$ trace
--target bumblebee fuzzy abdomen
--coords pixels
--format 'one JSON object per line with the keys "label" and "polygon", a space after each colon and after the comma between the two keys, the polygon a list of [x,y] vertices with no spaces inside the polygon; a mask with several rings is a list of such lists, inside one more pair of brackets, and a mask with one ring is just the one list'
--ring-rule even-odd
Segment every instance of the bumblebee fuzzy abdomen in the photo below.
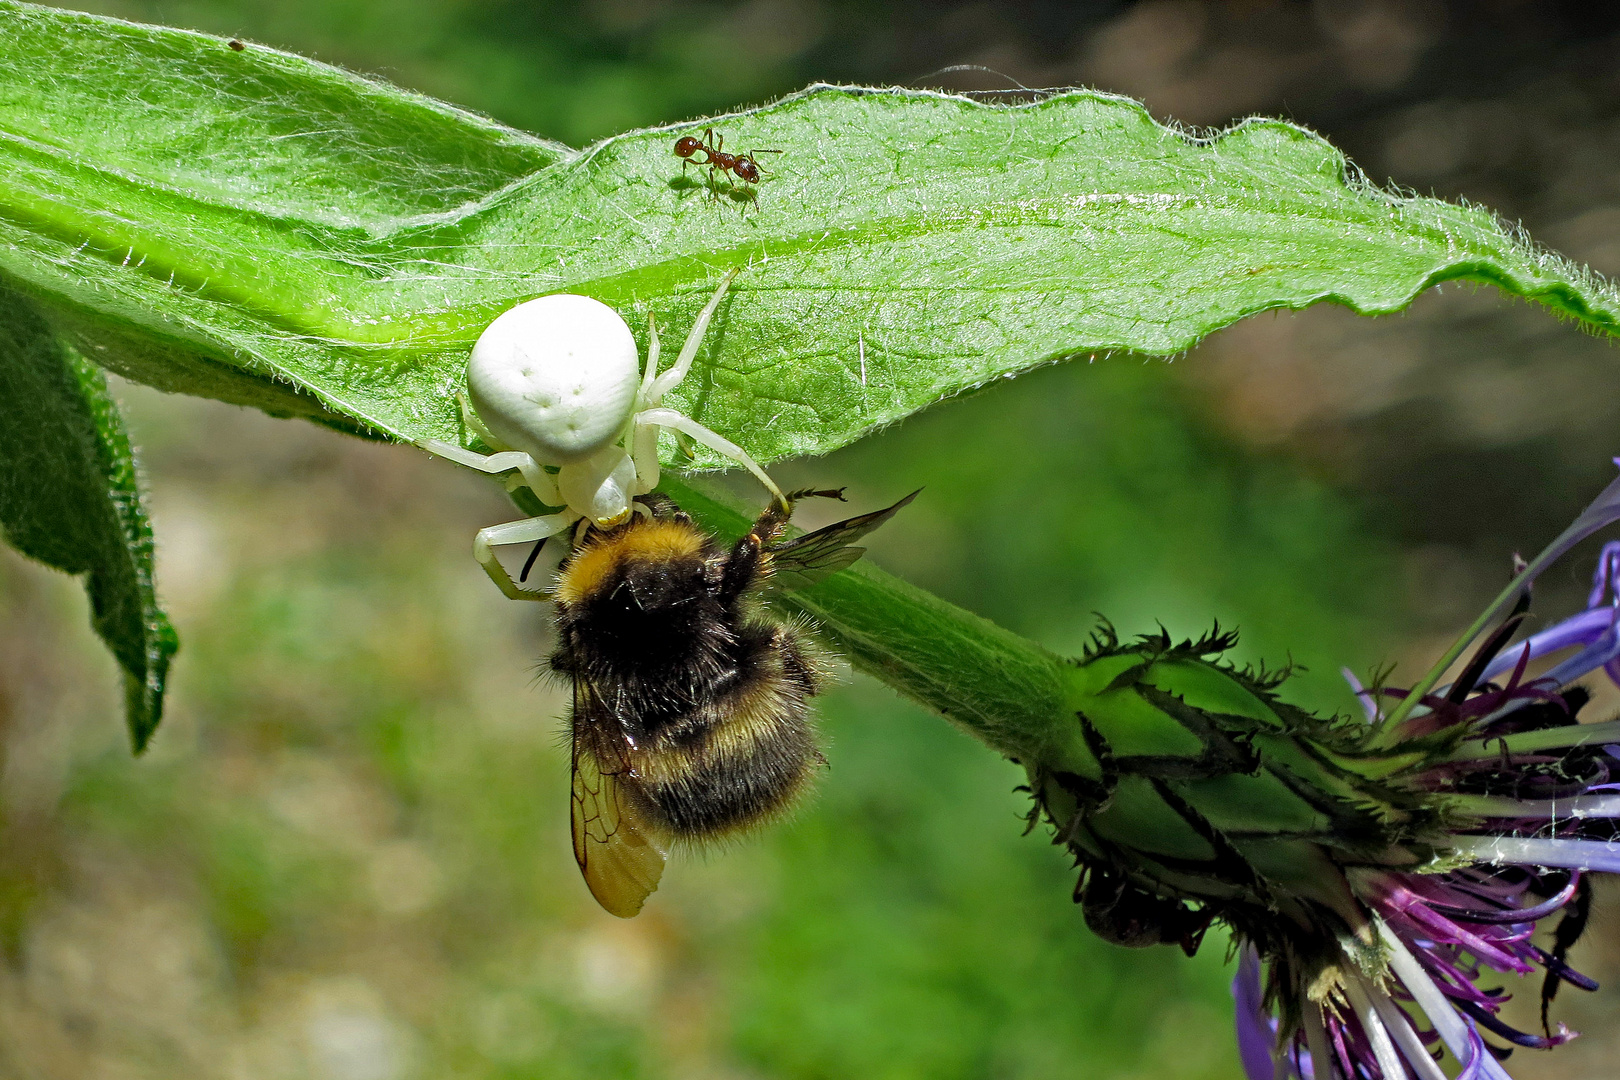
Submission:
{"label": "bumblebee fuzzy abdomen", "polygon": [[723,693],[694,712],[662,727],[645,746],[630,754],[637,792],[646,815],[678,839],[701,841],[717,838],[770,820],[784,814],[808,784],[816,768],[823,763],[808,710],[808,699],[816,692],[816,673],[797,634],[791,627],[762,624],[748,627],[745,657],[734,682]]}

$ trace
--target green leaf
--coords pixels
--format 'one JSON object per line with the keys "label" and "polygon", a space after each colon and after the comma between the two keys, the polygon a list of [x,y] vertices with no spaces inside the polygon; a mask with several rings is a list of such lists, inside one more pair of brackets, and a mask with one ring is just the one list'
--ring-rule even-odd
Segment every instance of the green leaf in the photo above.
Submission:
{"label": "green leaf", "polygon": [[1168,357],[1246,314],[1331,300],[1364,313],[1397,312],[1427,285],[1458,278],[1489,282],[1609,332],[1618,326],[1620,299],[1611,288],[1504,228],[1487,210],[1383,192],[1367,183],[1320,137],[1284,122],[1252,121],[1205,141],[1158,124],[1135,102],[1079,91],[1012,108],[929,92],[822,87],[718,122],[728,148],[777,150],[758,189],[711,188],[670,153],[677,129],[634,132],[576,152],[376,82],[255,45],[235,52],[221,39],[0,2],[0,271],[74,314],[70,330],[95,360],[145,382],[406,438],[459,436],[452,396],[471,342],[497,312],[531,296],[568,289],[613,303],[641,333],[650,312],[670,336],[682,333],[726,267],[746,264],[695,372],[671,401],[763,459],[829,451],[943,398],[1049,361],[1123,351]]}
{"label": "green leaf", "polygon": [[66,346],[32,303],[11,289],[0,287],[0,514],[0,529],[9,543],[24,554],[69,574],[85,574],[94,627],[125,671],[127,720],[135,751],[142,750],[161,719],[167,666],[179,643],[155,598],[152,571],[152,533],[141,504],[136,466],[116,403],[109,396],[102,372]]}

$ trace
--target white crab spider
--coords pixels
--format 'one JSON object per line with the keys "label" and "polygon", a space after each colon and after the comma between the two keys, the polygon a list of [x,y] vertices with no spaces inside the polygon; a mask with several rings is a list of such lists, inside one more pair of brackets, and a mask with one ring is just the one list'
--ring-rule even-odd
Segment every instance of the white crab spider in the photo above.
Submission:
{"label": "white crab spider", "polygon": [[687,376],[712,317],[738,270],[728,272],[696,321],[673,368],[659,375],[659,340],[650,315],[647,364],[640,372],[635,342],[626,323],[613,309],[589,297],[557,293],[517,305],[494,320],[475,343],[467,368],[468,397],[461,400],[466,427],[497,452],[486,456],[440,440],[416,440],[417,447],[488,474],[510,473],[508,488],[527,487],[545,506],[565,506],[565,511],[483,528],[474,539],[474,557],[505,595],[514,599],[544,599],[544,594],[519,587],[494,555],[494,546],[540,541],[582,522],[608,529],[625,522],[636,508],[633,497],[651,492],[659,482],[658,434],[661,427],[678,431],[748,468],[780,503],[786,500],[777,485],[740,447],[674,409],[661,406],[661,398]]}

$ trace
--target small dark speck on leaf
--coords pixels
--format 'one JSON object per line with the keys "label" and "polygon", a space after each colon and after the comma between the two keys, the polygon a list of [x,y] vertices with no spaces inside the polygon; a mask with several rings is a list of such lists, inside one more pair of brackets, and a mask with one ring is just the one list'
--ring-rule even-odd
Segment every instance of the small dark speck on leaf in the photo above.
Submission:
{"label": "small dark speck on leaf", "polygon": [[238,52],[243,51],[246,47],[242,41],[235,39],[231,39],[228,43],[229,48]]}

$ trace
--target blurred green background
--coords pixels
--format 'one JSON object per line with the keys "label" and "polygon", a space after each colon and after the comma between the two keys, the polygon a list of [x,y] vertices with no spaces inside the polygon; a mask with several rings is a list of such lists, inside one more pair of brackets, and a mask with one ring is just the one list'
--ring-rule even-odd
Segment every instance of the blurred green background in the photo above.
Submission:
{"label": "blurred green background", "polygon": [[[152,493],[162,593],[183,636],[166,723],[143,760],[126,753],[112,664],[91,636],[77,583],[0,552],[0,1074],[8,1077],[433,1078],[1236,1078],[1222,941],[1212,935],[1200,956],[1117,949],[1090,937],[1069,899],[1074,873],[1040,830],[1021,838],[1020,771],[872,681],[848,675],[822,702],[830,768],[804,811],[754,840],[674,865],[643,916],[621,923],[594,907],[568,853],[562,690],[540,671],[548,646],[544,611],[502,600],[467,555],[471,532],[512,513],[497,490],[423,454],[120,383]],[[1305,664],[1290,696],[1320,709],[1349,709],[1336,669],[1422,660],[1496,589],[1514,549],[1529,553],[1556,532],[1611,474],[1620,374],[1612,347],[1489,293],[1451,286],[1395,320],[1358,320],[1335,308],[1250,319],[1172,363],[1125,359],[1049,368],[934,410],[829,458],[781,467],[785,483],[848,484],[854,507],[874,506],[922,484],[926,494],[871,545],[883,566],[1060,650],[1078,651],[1101,610],[1125,633],[1237,625],[1242,658]],[[1251,112],[1287,115],[1325,131],[1375,177],[1489,204],[1598,270],[1620,271],[1620,24],[1581,4],[1051,2],[340,0],[130,2],[91,4],[98,12],[248,38],[358,68],[570,143],[757,102],[821,79],[974,89],[1083,84],[1143,97],[1158,116],[1212,126]],[[1513,1059],[1516,1077],[1612,1076],[1620,995],[1608,991],[1559,1006],[1588,1037],[1551,1057]],[[1620,977],[1616,893],[1608,889],[1578,961],[1599,979]],[[1589,561],[1544,579],[1544,611],[1576,604]]]}

